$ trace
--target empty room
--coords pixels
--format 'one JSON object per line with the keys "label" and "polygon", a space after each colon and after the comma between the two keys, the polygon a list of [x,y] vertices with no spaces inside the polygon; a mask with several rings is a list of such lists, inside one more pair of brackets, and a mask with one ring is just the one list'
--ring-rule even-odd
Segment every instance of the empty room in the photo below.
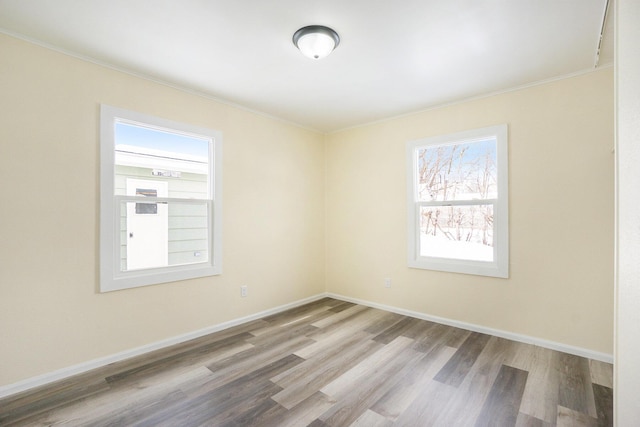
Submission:
{"label": "empty room", "polygon": [[640,6],[631,0],[431,1],[302,1],[0,0],[0,426],[634,426],[640,416],[635,394],[640,382],[639,269],[640,95]]}

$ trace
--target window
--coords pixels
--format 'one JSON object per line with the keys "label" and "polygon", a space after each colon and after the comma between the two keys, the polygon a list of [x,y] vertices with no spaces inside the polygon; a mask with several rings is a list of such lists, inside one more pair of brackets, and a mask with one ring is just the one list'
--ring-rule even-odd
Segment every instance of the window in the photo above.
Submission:
{"label": "window", "polygon": [[407,144],[408,240],[409,267],[508,278],[508,210],[507,125],[501,125],[448,135],[412,141]]}
{"label": "window", "polygon": [[220,132],[102,105],[101,112],[100,290],[103,292],[213,275],[221,274],[221,172],[222,138]]}

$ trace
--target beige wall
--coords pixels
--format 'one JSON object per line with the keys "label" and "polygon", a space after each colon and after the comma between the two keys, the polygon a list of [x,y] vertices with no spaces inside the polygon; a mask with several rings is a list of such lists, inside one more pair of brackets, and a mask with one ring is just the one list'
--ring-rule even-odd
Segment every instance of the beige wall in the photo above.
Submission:
{"label": "beige wall", "polygon": [[[327,139],[327,291],[376,303],[579,347],[607,354],[612,354],[613,308],[613,217],[614,200],[613,109],[613,72],[609,69],[512,92],[419,113],[329,135]],[[501,124],[509,124],[510,250],[510,279],[500,279],[407,268],[405,145],[410,140]],[[393,280],[389,290],[383,286],[385,276]]]}
{"label": "beige wall", "polygon": [[[324,135],[63,55],[0,34],[0,239],[0,386],[249,315],[324,292]],[[224,136],[223,276],[213,277],[102,294],[97,292],[98,257],[99,157],[99,103],[106,104],[220,130]],[[240,298],[240,284],[249,285],[249,298]]]}

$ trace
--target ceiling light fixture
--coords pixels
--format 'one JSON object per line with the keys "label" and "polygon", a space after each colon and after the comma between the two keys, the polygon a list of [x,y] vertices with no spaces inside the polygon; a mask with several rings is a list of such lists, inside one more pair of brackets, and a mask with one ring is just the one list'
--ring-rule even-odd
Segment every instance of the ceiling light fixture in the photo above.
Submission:
{"label": "ceiling light fixture", "polygon": [[336,32],[332,29],[324,26],[316,25],[302,27],[293,34],[293,44],[306,56],[316,60],[328,56],[338,45],[341,39]]}

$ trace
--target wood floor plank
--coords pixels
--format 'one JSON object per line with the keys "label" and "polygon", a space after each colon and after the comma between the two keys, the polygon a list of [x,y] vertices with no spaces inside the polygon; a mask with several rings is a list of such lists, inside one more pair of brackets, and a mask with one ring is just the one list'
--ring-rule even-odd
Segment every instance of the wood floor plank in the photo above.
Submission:
{"label": "wood floor plank", "polygon": [[455,327],[450,327],[449,325],[448,330],[446,337],[445,345],[450,347],[459,348],[473,332]]}
{"label": "wood floor plank", "polygon": [[[67,405],[54,411],[49,412],[47,418],[29,420],[34,424],[43,423],[43,425],[87,425],[108,424],[110,420],[119,419],[127,424],[131,424],[147,415],[144,408],[158,409],[177,402],[183,402],[189,398],[180,389],[185,385],[206,382],[211,376],[211,371],[201,366],[167,378],[159,383],[155,381],[140,387],[114,389],[105,393],[75,402],[71,402]],[[161,406],[156,406],[155,402],[162,402]]]}
{"label": "wood floor plank", "polygon": [[153,375],[157,372],[167,369],[174,369],[178,366],[190,366],[201,363],[212,358],[218,352],[227,353],[229,348],[247,348],[246,340],[253,337],[247,331],[224,339],[193,348],[189,348],[181,352],[175,353],[170,356],[144,364],[138,364],[134,367],[129,369],[123,370],[113,375],[106,377],[106,380],[113,386],[117,386],[120,382],[132,381]]}
{"label": "wood floor plank", "polygon": [[362,311],[368,310],[368,308],[364,306],[358,305],[350,305],[347,309],[340,311],[333,315],[315,322],[312,324],[318,328],[326,328],[331,325],[338,323],[355,315]]}
{"label": "wood floor plank", "polygon": [[590,359],[589,362],[589,368],[591,375],[591,380],[593,384],[597,384],[609,388],[613,388],[613,366],[612,364]]}
{"label": "wood floor plank", "polygon": [[281,404],[251,421],[246,425],[251,425],[263,427],[293,427],[306,426],[312,423],[323,413],[337,402],[320,392],[316,392],[311,395],[290,409],[285,409]]}
{"label": "wood floor plank", "polygon": [[527,372],[522,370],[504,365],[503,364],[475,424],[476,427],[512,426],[516,423],[519,411],[520,404],[527,378]]}
{"label": "wood floor plank", "polygon": [[[269,408],[259,414],[255,418],[246,421],[245,425],[243,427],[257,426],[264,427],[279,427],[287,424],[281,424],[287,418],[292,416],[292,411],[287,409],[271,400],[272,404]],[[309,424],[299,423],[300,426]]]}
{"label": "wood floor plank", "polygon": [[436,324],[436,323],[422,319],[412,318],[412,325],[401,333],[403,336],[417,340],[429,335],[431,330]]}
{"label": "wood floor plank", "polygon": [[262,318],[242,324],[234,326],[227,329],[190,340],[182,343],[157,350],[113,364],[98,369],[94,371],[101,377],[105,378],[116,375],[123,372],[171,358],[178,354],[200,353],[202,349],[220,347],[218,343],[224,341],[228,344],[237,341],[236,337],[248,337],[247,332],[263,327],[267,324]]}
{"label": "wood floor plank", "polygon": [[[93,427],[130,426],[134,426],[143,424],[142,420],[151,414],[154,414],[170,405],[174,405],[178,402],[185,402],[189,399],[179,390],[175,390],[158,398],[132,402],[129,405],[121,407],[119,411],[109,413],[108,415],[99,417],[93,417],[89,425]],[[86,425],[83,422],[76,425]]]}
{"label": "wood floor plank", "polygon": [[177,363],[144,375],[129,376],[127,379],[111,384],[111,390],[110,394],[116,394],[122,391],[125,393],[133,389],[135,390],[152,389],[155,387],[178,383],[193,374],[199,372],[206,372],[209,378],[214,374],[205,366],[255,347],[247,343],[238,343],[212,353],[207,357],[189,359],[194,362],[194,365]]}
{"label": "wood floor plank", "polygon": [[420,331],[421,333],[415,335],[416,343],[413,348],[419,351],[428,352],[435,344],[442,344],[449,347],[459,348],[470,335],[471,331],[431,322],[427,322],[426,327]]}
{"label": "wood floor plank", "polygon": [[225,396],[214,391],[199,396],[191,399],[184,405],[177,405],[169,406],[168,410],[156,413],[153,418],[144,420],[144,425],[173,427],[174,426],[198,426],[202,425],[217,426],[233,423],[234,419],[244,413],[262,405],[265,400],[269,400],[269,396],[280,389],[275,385],[267,381],[258,381],[252,385],[250,392],[246,394]]}
{"label": "wood floor plank", "polygon": [[320,419],[316,419],[310,424],[306,427],[329,427],[328,425],[321,420]]}
{"label": "wood floor plank", "polygon": [[473,332],[468,337],[453,356],[436,376],[435,380],[442,382],[449,385],[456,387],[460,385],[475,362],[478,356],[488,341],[490,337],[489,335]]}
{"label": "wood floor plank", "polygon": [[454,397],[444,404],[440,410],[440,414],[436,422],[441,425],[474,425],[499,374],[502,365],[513,357],[514,349],[511,341],[497,337],[490,337],[484,348],[478,356],[462,383],[458,386],[458,390]]}
{"label": "wood floor plank", "polygon": [[597,427],[597,419],[594,418],[584,413],[567,408],[562,406],[558,406],[557,427]]}
{"label": "wood floor plank", "polygon": [[588,360],[581,357],[564,353],[559,353],[559,360],[560,374],[559,387],[558,404],[566,408],[589,415],[594,418],[597,418],[597,414]]}
{"label": "wood floor plank", "polygon": [[557,352],[537,346],[521,343],[514,343],[517,353],[513,360],[509,361],[509,365],[529,372],[519,411],[550,424],[556,424],[559,389],[560,373],[558,368],[559,356]]}
{"label": "wood floor plank", "polygon": [[394,324],[400,321],[405,316],[395,313],[389,312],[385,312],[380,310],[383,314],[382,316],[366,326],[365,331],[375,336],[382,332]]}
{"label": "wood floor plank", "polygon": [[384,311],[366,307],[363,309],[355,308],[349,309],[318,322],[312,324],[319,329],[309,334],[309,337],[317,341],[321,341],[335,334],[346,335],[359,331],[369,325],[371,321],[384,315]]}
{"label": "wood floor plank", "polygon": [[289,368],[303,361],[296,356],[289,355],[239,377],[232,381],[222,385],[213,379],[204,384],[200,384],[196,387],[183,388],[183,392],[191,399],[184,404],[169,406],[164,410],[154,414],[144,421],[152,425],[198,425],[202,423],[212,425],[221,425],[232,422],[246,413],[257,409],[268,410],[263,406],[264,400],[270,400],[271,396],[282,389],[268,380],[270,377]]}
{"label": "wood floor plank", "polygon": [[287,387],[299,383],[304,382],[317,370],[327,371],[323,367],[332,365],[339,366],[343,366],[351,359],[349,355],[353,354],[358,361],[369,355],[371,350],[375,348],[381,348],[383,346],[370,340],[371,335],[363,332],[359,332],[342,338],[339,341],[331,342],[332,345],[324,347],[310,354],[304,351],[304,350],[315,345],[313,344],[293,353],[306,360],[301,364],[270,379],[283,387]]}
{"label": "wood floor plank", "polygon": [[210,419],[201,425],[203,427],[207,427],[213,425],[218,425],[221,427],[237,427],[258,426],[261,424],[254,424],[255,420],[260,419],[265,414],[274,409],[278,409],[279,405],[271,399],[266,394],[263,398],[251,404],[242,406],[240,413],[231,415],[230,419],[223,423],[217,424],[219,423],[212,424]]}
{"label": "wood floor plank", "polygon": [[332,324],[323,328],[321,328],[308,334],[308,336],[316,341],[316,343],[303,348],[296,352],[300,357],[307,358],[311,357],[314,353],[321,352],[340,343],[348,339],[355,334],[361,334],[363,330],[372,322],[386,314],[383,311],[374,309],[362,310],[350,317],[346,321]]}
{"label": "wood floor plank", "polygon": [[551,427],[555,425],[555,424],[548,423],[540,419],[520,412],[516,421],[515,427]]}
{"label": "wood floor plank", "polygon": [[452,332],[451,327],[445,325],[433,324],[429,328],[424,330],[422,335],[416,338],[416,341],[413,346],[414,350],[426,353],[439,344],[458,349],[459,345],[451,346],[447,345],[450,342],[449,337]]}
{"label": "wood floor plank", "polygon": [[599,426],[613,426],[613,392],[612,388],[606,387],[599,384],[593,384],[593,388],[595,400],[598,423]]}
{"label": "wood floor plank", "polygon": [[371,410],[367,410],[350,425],[350,427],[393,427],[393,422],[381,415]]}
{"label": "wood floor plank", "polygon": [[263,327],[251,330],[251,334],[257,337],[268,334],[272,335],[277,333],[284,329],[289,329],[304,324],[304,325],[311,324],[327,317],[332,316],[334,312],[329,311],[330,306],[324,305],[313,309],[298,311],[293,315],[281,316],[268,323]]}
{"label": "wood floor plank", "polygon": [[343,302],[331,308],[330,311],[337,313],[338,313],[345,310],[350,308],[356,306],[356,304],[349,302]]}
{"label": "wood floor plank", "polygon": [[414,369],[417,363],[425,355],[410,349],[413,340],[400,336],[386,346],[342,376],[322,389],[322,392],[338,401],[333,406],[318,418],[330,426],[341,426],[350,425],[364,412],[387,392],[401,378]]}
{"label": "wood floor plank", "polygon": [[389,343],[398,337],[403,335],[410,330],[415,327],[419,319],[416,319],[405,317],[388,328],[372,339],[385,344]]}
{"label": "wood floor plank", "polygon": [[258,369],[275,361],[289,354],[293,354],[297,350],[306,346],[314,342],[313,340],[304,336],[298,336],[290,340],[282,342],[266,347],[255,347],[214,363],[206,366],[213,372],[216,381],[225,384],[238,378],[253,370]]}
{"label": "wood floor plank", "polygon": [[44,414],[94,395],[106,392],[110,390],[110,386],[104,378],[91,378],[84,382],[75,379],[59,381],[50,386],[31,393],[28,392],[0,401],[0,425],[8,425],[11,423],[19,423],[40,414]]}
{"label": "wood floor plank", "polygon": [[323,387],[321,391],[329,396],[339,399],[350,394],[353,389],[356,388],[360,381],[364,381],[370,376],[373,371],[379,367],[385,366],[397,358],[402,353],[408,351],[410,346],[414,341],[404,337],[399,337],[387,345],[382,347],[351,369],[330,383]]}
{"label": "wood floor plank", "polygon": [[347,341],[348,345],[337,347],[334,351],[316,355],[297,366],[273,378],[272,381],[281,386],[283,390],[271,397],[285,407],[291,409],[351,369],[374,352],[382,348],[381,344],[370,340],[368,333],[358,336],[354,336],[352,341]]}
{"label": "wood floor plank", "polygon": [[447,362],[455,353],[456,349],[441,345],[431,349],[433,350],[421,358],[414,370],[405,375],[399,382],[377,401],[372,405],[371,409],[391,421],[395,421],[411,404],[420,395],[436,374]]}
{"label": "wood floor plank", "polygon": [[264,334],[246,339],[246,342],[250,343],[256,346],[268,346],[275,342],[281,342],[301,336],[305,336],[317,330],[318,328],[309,324],[303,324],[296,324],[290,328],[286,327],[277,329]]}
{"label": "wood floor plank", "polygon": [[269,325],[287,323],[290,319],[297,318],[304,315],[305,313],[316,312],[316,310],[328,310],[333,307],[342,303],[342,301],[330,298],[321,298],[321,299],[278,313],[263,317],[261,320]]}
{"label": "wood floor plank", "polygon": [[438,424],[438,420],[442,413],[443,408],[454,398],[458,390],[456,388],[434,380],[428,383],[417,397],[400,415],[394,423],[394,426],[401,427],[432,426],[436,426],[440,425],[445,426],[449,425],[452,426],[456,424]]}
{"label": "wood floor plank", "polygon": [[302,306],[113,364],[52,384],[0,399],[0,426],[181,426],[269,427],[400,426],[435,426],[514,425],[518,427],[613,426],[612,365],[538,347],[329,298],[324,298]]}

